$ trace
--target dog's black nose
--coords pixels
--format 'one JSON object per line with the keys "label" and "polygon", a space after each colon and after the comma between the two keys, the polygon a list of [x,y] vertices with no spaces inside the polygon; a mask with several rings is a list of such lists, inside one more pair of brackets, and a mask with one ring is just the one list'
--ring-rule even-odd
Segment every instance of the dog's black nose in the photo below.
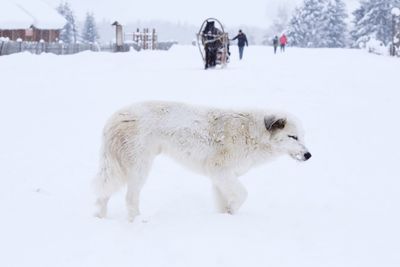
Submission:
{"label": "dog's black nose", "polygon": [[311,153],[308,152],[304,154],[305,161],[306,160],[307,160],[311,158],[312,157]]}

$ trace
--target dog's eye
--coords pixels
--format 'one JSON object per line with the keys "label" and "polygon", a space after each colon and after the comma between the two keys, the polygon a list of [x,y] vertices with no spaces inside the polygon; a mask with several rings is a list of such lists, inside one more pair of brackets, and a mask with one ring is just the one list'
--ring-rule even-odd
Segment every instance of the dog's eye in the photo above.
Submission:
{"label": "dog's eye", "polygon": [[294,139],[294,140],[298,140],[298,137],[297,136],[289,135],[288,136],[288,137]]}

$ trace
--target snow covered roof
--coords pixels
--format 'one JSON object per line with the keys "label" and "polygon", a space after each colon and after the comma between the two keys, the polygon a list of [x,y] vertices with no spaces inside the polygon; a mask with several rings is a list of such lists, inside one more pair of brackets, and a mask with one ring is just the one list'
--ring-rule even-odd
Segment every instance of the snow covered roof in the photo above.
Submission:
{"label": "snow covered roof", "polygon": [[67,21],[53,8],[40,0],[6,0],[0,2],[0,29],[24,29],[28,28],[32,25],[37,28],[42,29],[59,29],[63,28]]}

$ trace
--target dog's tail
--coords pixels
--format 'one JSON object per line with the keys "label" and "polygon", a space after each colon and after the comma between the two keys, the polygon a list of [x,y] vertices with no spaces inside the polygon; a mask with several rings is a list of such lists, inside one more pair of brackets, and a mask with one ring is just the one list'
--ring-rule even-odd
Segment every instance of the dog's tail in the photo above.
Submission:
{"label": "dog's tail", "polygon": [[128,149],[126,140],[126,132],[127,130],[124,122],[120,120],[119,115],[112,117],[105,127],[103,134],[103,142],[100,157],[100,169],[94,180],[94,187],[97,197],[102,198],[107,198],[120,189],[124,185],[126,184],[127,170],[127,158],[126,154]]}

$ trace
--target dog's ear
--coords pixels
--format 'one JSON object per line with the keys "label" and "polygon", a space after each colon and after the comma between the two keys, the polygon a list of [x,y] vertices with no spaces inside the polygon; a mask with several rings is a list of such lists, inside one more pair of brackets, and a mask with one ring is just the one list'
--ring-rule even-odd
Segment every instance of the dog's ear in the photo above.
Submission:
{"label": "dog's ear", "polygon": [[266,116],[265,118],[264,116],[264,121],[266,129],[270,132],[274,132],[275,130],[282,129],[285,127],[286,123],[286,119],[284,118],[277,118],[274,116]]}

